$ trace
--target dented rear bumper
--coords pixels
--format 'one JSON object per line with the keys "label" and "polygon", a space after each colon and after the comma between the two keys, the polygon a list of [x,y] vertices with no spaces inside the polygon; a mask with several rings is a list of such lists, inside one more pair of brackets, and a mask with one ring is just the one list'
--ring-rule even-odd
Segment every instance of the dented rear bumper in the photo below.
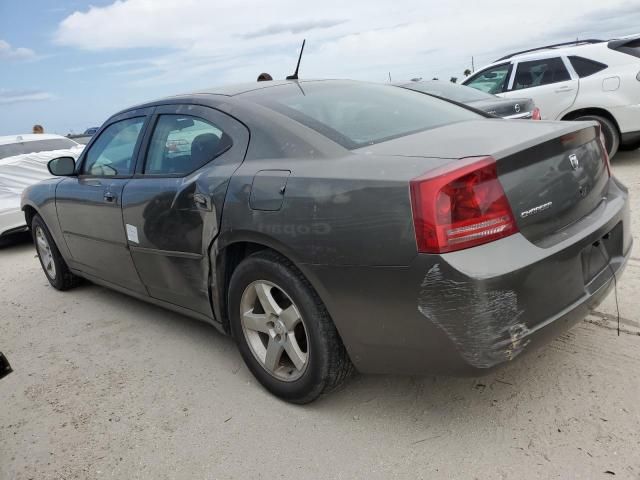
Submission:
{"label": "dented rear bumper", "polygon": [[523,353],[545,343],[583,318],[603,300],[613,286],[613,275],[619,278],[632,249],[627,191],[620,185],[614,183],[610,197],[591,214],[565,230],[545,245],[535,245],[519,234],[477,247],[443,255],[420,255],[407,267],[354,267],[307,266],[308,272],[325,303],[358,370],[368,373],[475,375],[514,359]]}

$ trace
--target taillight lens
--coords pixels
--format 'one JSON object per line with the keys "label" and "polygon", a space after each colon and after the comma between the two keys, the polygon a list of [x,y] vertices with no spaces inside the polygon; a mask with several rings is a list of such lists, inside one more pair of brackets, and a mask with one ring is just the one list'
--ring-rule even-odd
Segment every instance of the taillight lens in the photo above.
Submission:
{"label": "taillight lens", "polygon": [[518,229],[514,217],[502,186],[498,180],[496,162],[492,157],[474,157],[456,161],[454,165],[439,169],[412,180],[410,185],[412,208],[418,251],[422,253],[444,253],[468,248],[496,240],[516,233]]}
{"label": "taillight lens", "polygon": [[611,177],[611,172],[610,159],[607,151],[605,138],[601,128],[600,126],[599,137],[600,143],[602,148],[603,156],[603,160],[605,163],[609,177]]}
{"label": "taillight lens", "polygon": [[541,113],[539,108],[537,107],[535,107],[532,113],[532,120],[541,120]]}

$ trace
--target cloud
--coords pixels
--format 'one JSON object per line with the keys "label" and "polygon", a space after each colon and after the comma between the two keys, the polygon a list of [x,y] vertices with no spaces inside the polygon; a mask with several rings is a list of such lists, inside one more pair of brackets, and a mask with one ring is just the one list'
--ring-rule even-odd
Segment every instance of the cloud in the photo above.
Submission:
{"label": "cloud", "polygon": [[276,24],[267,26],[256,31],[240,35],[241,38],[249,39],[273,35],[281,33],[290,33],[294,34],[301,33],[316,29],[326,29],[345,23],[345,20],[313,20],[282,24]]}
{"label": "cloud", "polygon": [[6,41],[0,39],[0,60],[28,60],[33,59],[37,56],[34,51],[30,49],[21,47],[13,47]]}
{"label": "cloud", "polygon": [[8,104],[28,102],[46,101],[56,98],[52,94],[44,91],[34,90],[4,90],[0,89],[0,104]]}
{"label": "cloud", "polygon": [[192,0],[118,0],[108,5],[74,12],[59,24],[54,39],[57,44],[89,51],[127,51],[130,59],[138,48],[139,59],[127,64],[105,68],[105,72],[128,80],[128,85],[143,87],[175,84],[177,89],[185,90],[224,83],[255,80],[258,73],[265,71],[281,79],[294,69],[302,37],[308,38],[301,67],[301,77],[346,77],[384,81],[390,71],[394,81],[420,76],[424,78],[458,76],[471,64],[472,55],[478,67],[514,50],[574,38],[582,35],[610,37],[626,33],[640,23],[640,0],[608,0],[605,8],[599,0],[564,0],[561,14],[549,15],[558,8],[557,0],[538,0],[534,2],[515,2],[507,0],[485,0],[481,3],[464,0],[399,0],[390,3],[365,0],[326,0],[300,5],[299,0],[238,0],[234,2],[215,2]]}

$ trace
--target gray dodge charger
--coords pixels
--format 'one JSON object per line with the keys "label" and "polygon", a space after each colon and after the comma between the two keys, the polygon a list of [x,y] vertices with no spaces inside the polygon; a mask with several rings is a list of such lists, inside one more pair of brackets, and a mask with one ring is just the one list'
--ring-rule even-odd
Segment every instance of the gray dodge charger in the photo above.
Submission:
{"label": "gray dodge charger", "polygon": [[291,402],[306,403],[339,386],[351,372],[477,374],[514,359],[579,321],[609,292],[632,250],[627,190],[611,173],[596,123],[525,122],[494,119],[440,99],[393,86],[334,80],[262,82],[172,97],[127,109],[109,118],[76,161],[65,157],[52,160],[48,168],[57,177],[26,189],[22,204],[44,272],[52,286],[63,291],[74,286],[80,277],[204,321],[233,336],[249,369],[270,392]]}

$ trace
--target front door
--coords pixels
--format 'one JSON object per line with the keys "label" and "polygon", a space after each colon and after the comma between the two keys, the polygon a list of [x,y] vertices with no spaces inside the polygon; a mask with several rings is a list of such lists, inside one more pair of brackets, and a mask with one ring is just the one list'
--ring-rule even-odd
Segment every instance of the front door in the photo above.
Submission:
{"label": "front door", "polygon": [[212,108],[192,105],[165,105],[156,108],[143,144],[145,154],[141,156],[135,177],[126,184],[123,194],[123,215],[126,228],[136,236],[128,238],[129,247],[137,270],[150,296],[211,316],[212,312],[209,294],[211,270],[209,249],[219,230],[222,209],[229,179],[244,159],[249,137],[247,128],[227,115]]}
{"label": "front door", "polygon": [[120,117],[103,129],[79,159],[78,176],[64,179],[57,187],[56,194],[57,211],[64,238],[72,257],[72,267],[111,283],[141,293],[146,293],[134,266],[127,244],[121,209],[124,188],[134,172],[136,159],[148,113],[137,111],[124,118]]}
{"label": "front door", "polygon": [[510,98],[516,98],[527,97],[532,98],[541,112],[542,120],[556,120],[573,105],[578,91],[578,79],[572,77],[565,63],[561,57],[552,57],[543,59],[520,62],[515,65],[515,74],[508,91],[499,96]]}

